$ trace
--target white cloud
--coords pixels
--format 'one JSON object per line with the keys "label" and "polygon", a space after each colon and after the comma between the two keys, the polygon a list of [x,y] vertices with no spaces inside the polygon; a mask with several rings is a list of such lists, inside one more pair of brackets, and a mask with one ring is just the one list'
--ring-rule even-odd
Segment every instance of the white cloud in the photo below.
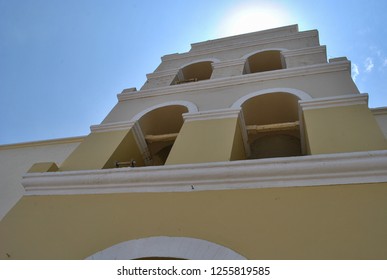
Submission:
{"label": "white cloud", "polygon": [[358,76],[360,74],[358,65],[354,63],[353,62],[351,67],[352,77],[355,82],[356,80],[356,79]]}
{"label": "white cloud", "polygon": [[370,72],[371,72],[374,67],[374,65],[373,61],[371,57],[367,57],[364,63],[365,69],[366,67],[365,71],[369,73]]}
{"label": "white cloud", "polygon": [[384,59],[383,64],[382,66],[385,67],[387,66],[387,59]]}

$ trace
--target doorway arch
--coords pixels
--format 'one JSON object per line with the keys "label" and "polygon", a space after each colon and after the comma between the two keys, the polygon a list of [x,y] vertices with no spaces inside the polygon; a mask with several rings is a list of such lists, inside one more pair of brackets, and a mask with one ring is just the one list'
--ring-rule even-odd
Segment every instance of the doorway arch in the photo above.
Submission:
{"label": "doorway arch", "polygon": [[148,258],[163,258],[180,259],[203,260],[245,260],[246,258],[232,250],[219,244],[200,239],[185,237],[176,237],[158,236],[126,241],[119,243],[92,255],[87,258],[89,260],[116,260]]}

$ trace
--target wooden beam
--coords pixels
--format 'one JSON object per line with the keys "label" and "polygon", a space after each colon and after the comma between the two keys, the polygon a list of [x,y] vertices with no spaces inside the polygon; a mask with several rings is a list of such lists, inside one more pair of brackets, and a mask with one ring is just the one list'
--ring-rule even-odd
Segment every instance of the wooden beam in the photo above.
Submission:
{"label": "wooden beam", "polygon": [[250,134],[266,132],[282,131],[289,130],[295,130],[299,128],[299,120],[294,122],[278,123],[274,124],[260,125],[247,125],[246,128],[248,133]]}
{"label": "wooden beam", "polygon": [[152,135],[147,135],[145,136],[145,140],[149,143],[159,142],[172,141],[176,139],[178,134],[179,133],[170,133],[170,134]]}

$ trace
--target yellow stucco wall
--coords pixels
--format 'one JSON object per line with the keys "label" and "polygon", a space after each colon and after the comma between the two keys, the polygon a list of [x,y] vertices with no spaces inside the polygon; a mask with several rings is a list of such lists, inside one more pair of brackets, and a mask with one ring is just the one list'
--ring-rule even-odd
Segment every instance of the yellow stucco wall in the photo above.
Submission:
{"label": "yellow stucco wall", "polygon": [[83,139],[83,137],[75,137],[71,138],[66,138],[15,144],[0,146],[0,221],[5,215],[11,209],[22,196],[25,193],[20,181],[23,175],[35,164],[41,162],[54,162],[59,166],[66,158],[79,144]]}
{"label": "yellow stucco wall", "polygon": [[308,110],[304,110],[304,118],[307,135],[308,146],[311,154],[336,153],[387,149],[387,143],[376,121],[371,112],[366,105],[353,105],[351,106],[344,106],[318,109]]}
{"label": "yellow stucco wall", "polygon": [[115,167],[115,161],[129,161],[134,158],[139,166],[144,166],[143,159],[133,136],[133,132],[128,129],[126,130],[121,130],[106,132],[91,133],[64,162],[60,167],[60,171],[98,169],[107,168],[111,168]]}
{"label": "yellow stucco wall", "polygon": [[198,191],[175,193],[138,193],[94,195],[42,196],[23,197],[19,202],[0,223],[0,259],[82,259],[111,246],[124,241],[154,236],[172,236],[197,238],[220,244],[233,250],[249,259],[387,259],[387,183],[379,184],[256,189],[242,190]]}
{"label": "yellow stucco wall", "polygon": [[228,161],[231,159],[235,133],[238,125],[238,118],[226,118],[222,119],[201,120],[191,121],[185,121],[175,142],[166,162],[166,164],[201,163],[207,162]]}

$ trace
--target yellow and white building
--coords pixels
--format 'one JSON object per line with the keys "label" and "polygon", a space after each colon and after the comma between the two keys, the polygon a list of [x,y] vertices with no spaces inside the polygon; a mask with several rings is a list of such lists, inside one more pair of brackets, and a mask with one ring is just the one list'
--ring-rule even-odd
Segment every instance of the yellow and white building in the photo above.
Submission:
{"label": "yellow and white building", "polygon": [[344,57],[327,60],[326,47],[319,44],[318,32],[314,30],[299,32],[297,24],[274,29],[192,44],[189,52],[164,56],[158,68],[147,76],[147,81],[139,91],[133,88],[123,90],[118,96],[118,102],[101,124],[91,126],[91,133],[84,137],[0,146],[0,259],[252,259],[387,259],[387,108],[368,109],[368,94],[361,94],[351,78],[351,63]]}

